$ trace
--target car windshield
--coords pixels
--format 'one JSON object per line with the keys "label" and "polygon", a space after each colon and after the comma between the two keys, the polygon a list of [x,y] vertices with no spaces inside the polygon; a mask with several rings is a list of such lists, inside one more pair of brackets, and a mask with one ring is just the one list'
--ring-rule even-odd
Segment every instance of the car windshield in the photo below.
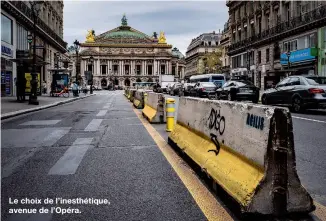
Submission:
{"label": "car windshield", "polygon": [[251,86],[254,84],[252,82],[248,81],[238,81],[236,82],[235,82],[237,86],[246,86],[247,85]]}
{"label": "car windshield", "polygon": [[202,86],[205,87],[216,87],[216,85],[215,84],[211,82],[206,82],[208,83],[202,83]]}
{"label": "car windshield", "polygon": [[325,84],[326,84],[326,77],[307,77],[306,79],[308,83],[308,84],[312,85]]}
{"label": "car windshield", "polygon": [[224,80],[224,76],[212,76],[212,80]]}

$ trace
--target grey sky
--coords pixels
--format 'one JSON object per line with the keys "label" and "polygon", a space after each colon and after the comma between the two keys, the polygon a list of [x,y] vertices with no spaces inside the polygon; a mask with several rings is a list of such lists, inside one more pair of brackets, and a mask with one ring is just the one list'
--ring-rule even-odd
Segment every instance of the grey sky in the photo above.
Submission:
{"label": "grey sky", "polygon": [[178,48],[184,55],[191,40],[204,32],[209,32],[222,30],[228,18],[228,9],[225,4],[225,1],[64,1],[64,39],[70,46],[76,38],[83,43],[88,30],[94,29],[97,35],[120,26],[123,13],[127,13],[128,25],[148,35],[152,36],[154,31],[158,32],[164,31],[168,43]]}

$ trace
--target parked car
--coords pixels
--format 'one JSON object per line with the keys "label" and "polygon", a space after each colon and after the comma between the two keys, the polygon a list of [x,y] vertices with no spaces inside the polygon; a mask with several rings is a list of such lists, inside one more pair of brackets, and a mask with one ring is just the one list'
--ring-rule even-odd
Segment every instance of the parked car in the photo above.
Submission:
{"label": "parked car", "polygon": [[212,82],[197,82],[190,90],[190,96],[201,97],[206,97],[211,98],[209,97],[214,97],[217,86]]}
{"label": "parked car", "polygon": [[273,88],[266,90],[262,95],[262,103],[267,105],[268,104],[288,105],[293,112],[300,112],[305,109],[326,108],[326,77],[312,76],[308,75],[306,76],[291,76],[284,79],[280,82]]}
{"label": "parked car", "polygon": [[260,89],[254,85],[251,81],[241,80],[230,80],[225,83],[222,87],[217,89],[215,95],[216,99],[224,99],[232,101],[238,100],[236,101],[243,100],[249,100],[253,102],[254,103],[258,103],[259,99],[259,91]]}
{"label": "parked car", "polygon": [[182,91],[181,96],[188,96],[190,95],[190,91],[193,86],[194,88],[195,83],[184,83],[182,86]]}
{"label": "parked car", "polygon": [[170,95],[175,96],[180,96],[180,94],[182,91],[182,84],[180,83],[176,83],[171,87],[170,94]]}
{"label": "parked car", "polygon": [[166,93],[169,94],[170,94],[170,92],[172,88],[175,83],[174,82],[172,83],[168,83],[166,87]]}

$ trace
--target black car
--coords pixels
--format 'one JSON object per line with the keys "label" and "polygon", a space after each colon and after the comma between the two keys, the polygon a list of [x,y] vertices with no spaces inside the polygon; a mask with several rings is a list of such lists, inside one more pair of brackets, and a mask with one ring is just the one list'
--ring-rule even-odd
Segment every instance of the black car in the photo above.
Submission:
{"label": "black car", "polygon": [[293,112],[299,112],[305,109],[326,108],[326,77],[313,76],[307,75],[309,76],[291,76],[286,78],[280,82],[273,88],[266,90],[262,95],[262,103],[267,105],[268,104],[274,104],[285,105],[289,106]]}
{"label": "black car", "polygon": [[249,100],[253,102],[254,103],[258,103],[259,99],[259,88],[255,86],[252,82],[244,80],[230,80],[225,83],[222,87],[217,89],[216,92],[216,99],[226,99],[231,101],[238,100]]}
{"label": "black car", "polygon": [[212,82],[198,82],[194,85],[195,86],[191,88],[189,92],[190,96],[201,97],[207,97],[209,98],[214,96],[217,86]]}

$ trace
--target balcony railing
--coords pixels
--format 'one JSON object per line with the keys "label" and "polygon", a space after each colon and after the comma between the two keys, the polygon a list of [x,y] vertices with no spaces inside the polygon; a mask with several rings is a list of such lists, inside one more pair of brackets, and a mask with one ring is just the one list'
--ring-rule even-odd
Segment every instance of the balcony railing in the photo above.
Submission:
{"label": "balcony railing", "polygon": [[303,15],[294,18],[289,21],[286,21],[278,24],[262,32],[243,40],[235,43],[230,46],[229,51],[240,49],[241,51],[241,47],[245,47],[256,42],[269,38],[273,37],[278,35],[295,29],[308,24],[314,21],[316,21],[322,19],[326,19],[326,5],[323,6],[318,8]]}
{"label": "balcony railing", "polygon": [[[61,46],[64,48],[66,48],[67,44],[68,43],[64,42],[62,38],[58,35],[47,25],[39,18],[38,18],[36,22],[37,25],[52,38]],[[18,9],[18,10],[32,21],[33,21],[32,10],[27,6],[25,2],[21,1],[9,1],[10,3],[11,4]]]}

